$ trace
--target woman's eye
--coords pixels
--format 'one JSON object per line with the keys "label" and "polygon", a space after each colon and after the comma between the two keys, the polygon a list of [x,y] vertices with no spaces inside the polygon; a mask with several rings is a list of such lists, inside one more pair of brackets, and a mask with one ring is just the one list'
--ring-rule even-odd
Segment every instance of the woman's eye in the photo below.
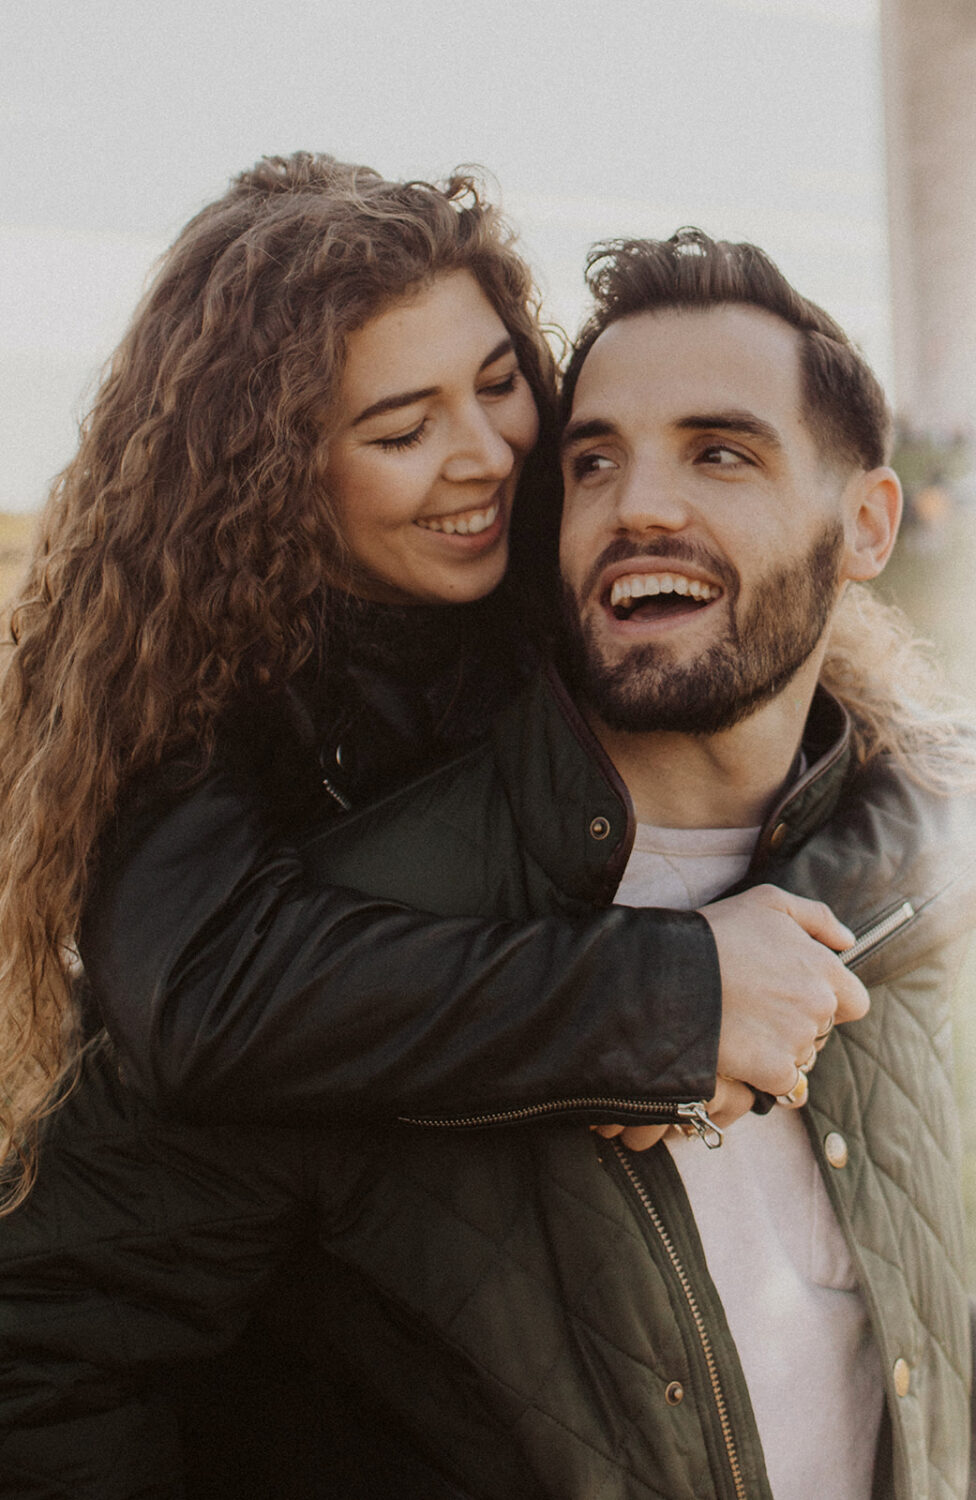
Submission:
{"label": "woman's eye", "polygon": [[416,428],[407,433],[393,437],[377,439],[374,445],[385,451],[403,451],[412,447],[419,443],[423,436],[427,423],[425,418]]}
{"label": "woman's eye", "polygon": [[516,369],[500,380],[494,382],[481,388],[481,395],[492,397],[503,397],[513,392],[520,374],[520,370]]}

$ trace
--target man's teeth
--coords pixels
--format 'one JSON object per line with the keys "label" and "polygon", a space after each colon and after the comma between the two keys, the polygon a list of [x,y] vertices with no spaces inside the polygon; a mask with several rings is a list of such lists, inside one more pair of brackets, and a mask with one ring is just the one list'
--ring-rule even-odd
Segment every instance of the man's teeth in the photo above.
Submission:
{"label": "man's teeth", "polygon": [[673,573],[656,573],[644,575],[633,575],[619,578],[613,583],[610,594],[610,604],[612,608],[629,605],[643,598],[672,593],[691,597],[703,602],[719,597],[721,592],[720,588],[696,579]]}
{"label": "man's teeth", "polygon": [[451,516],[418,518],[416,523],[423,528],[448,534],[476,535],[488,529],[495,521],[499,512],[499,504],[496,502],[485,510],[468,512]]}

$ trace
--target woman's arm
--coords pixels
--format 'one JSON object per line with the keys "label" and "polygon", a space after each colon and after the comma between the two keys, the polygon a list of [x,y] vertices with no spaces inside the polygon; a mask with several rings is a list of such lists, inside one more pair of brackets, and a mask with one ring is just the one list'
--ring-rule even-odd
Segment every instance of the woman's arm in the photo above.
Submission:
{"label": "woman's arm", "polygon": [[101,1016],[124,1056],[127,1080],[151,1101],[191,1118],[291,1122],[311,1119],[490,1114],[570,1100],[593,1101],[572,1112],[603,1119],[632,1119],[650,1101],[708,1098],[715,1073],[721,989],[714,941],[707,923],[697,913],[646,913],[615,907],[578,921],[551,917],[520,923],[431,916],[311,880],[297,846],[280,841],[258,801],[238,779],[216,767],[188,793],[140,799],[107,843],[87,908],[80,944],[88,981]]}
{"label": "woman's arm", "polygon": [[858,1003],[859,986],[826,948],[805,933],[830,917],[814,904],[759,889],[742,895],[739,921],[710,924],[699,914],[611,907],[576,919],[549,917],[519,922],[432,916],[313,880],[297,846],[283,842],[259,799],[239,778],[216,767],[190,792],[139,799],[106,845],[81,934],[82,957],[99,1012],[124,1056],[127,1077],[142,1095],[189,1118],[249,1122],[403,1117],[468,1120],[558,1112],[606,1122],[654,1118],[653,1105],[709,1099],[718,1067],[771,1092],[781,1091],[825,1010]]}

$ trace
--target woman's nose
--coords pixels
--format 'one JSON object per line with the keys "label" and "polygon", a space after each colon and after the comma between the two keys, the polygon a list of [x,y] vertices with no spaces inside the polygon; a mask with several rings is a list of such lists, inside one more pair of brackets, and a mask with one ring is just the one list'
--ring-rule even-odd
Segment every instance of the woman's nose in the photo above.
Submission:
{"label": "woman's nose", "polygon": [[454,482],[481,479],[503,480],[511,472],[515,457],[513,448],[497,428],[488,412],[477,405],[459,421],[449,455],[443,467],[444,477]]}

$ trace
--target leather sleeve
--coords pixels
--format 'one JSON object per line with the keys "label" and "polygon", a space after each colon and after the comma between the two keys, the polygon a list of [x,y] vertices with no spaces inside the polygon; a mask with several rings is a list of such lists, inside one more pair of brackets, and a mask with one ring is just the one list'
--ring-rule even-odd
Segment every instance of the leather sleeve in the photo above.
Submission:
{"label": "leather sleeve", "polygon": [[188,793],[142,800],[105,843],[86,911],[79,945],[96,1008],[122,1054],[128,1083],[158,1106],[196,1120],[297,1123],[309,1120],[495,1116],[526,1109],[612,1121],[648,1117],[647,1102],[705,1100],[713,1091],[721,1007],[718,961],[709,925],[696,913],[648,912],[615,907],[577,919],[547,917],[524,923],[430,916],[344,889],[320,888],[311,880],[296,846],[287,844],[235,778],[214,768]]}

